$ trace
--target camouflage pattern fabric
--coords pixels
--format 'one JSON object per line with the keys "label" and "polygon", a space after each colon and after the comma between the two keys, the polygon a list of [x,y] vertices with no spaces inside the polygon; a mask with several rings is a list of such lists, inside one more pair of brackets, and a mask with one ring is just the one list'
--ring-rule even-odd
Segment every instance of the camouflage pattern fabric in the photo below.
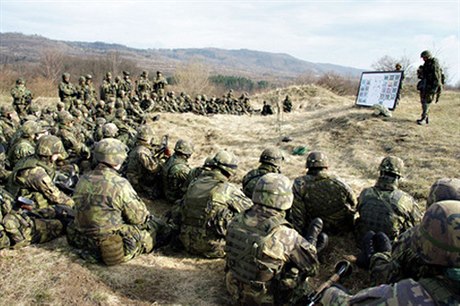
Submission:
{"label": "camouflage pattern fabric", "polygon": [[286,96],[284,100],[283,101],[283,112],[287,112],[287,113],[292,111],[292,101],[291,101],[289,96]]}
{"label": "camouflage pattern fabric", "polygon": [[[385,176],[381,176],[377,182],[376,186],[364,189],[359,196],[358,207],[359,217],[356,222],[356,230],[358,237],[362,238],[367,231],[382,232],[386,234],[392,241],[403,232],[419,223],[421,216],[420,210],[414,199],[408,194],[398,189],[395,183],[391,184],[392,178]],[[385,181],[390,181],[389,185]]]}
{"label": "camouflage pattern fabric", "polygon": [[243,211],[252,206],[252,202],[235,186],[227,181],[228,180],[219,170],[216,169],[206,172],[191,184],[184,195],[182,211],[181,229],[179,237],[187,252],[198,255],[210,258],[217,258],[225,256],[224,248],[227,225],[234,215]]}
{"label": "camouflage pattern fabric", "polygon": [[13,168],[17,163],[20,159],[30,156],[35,154],[35,145],[31,140],[23,138],[21,138],[21,139],[11,146],[11,147],[8,151],[8,158],[10,167]]}
{"label": "camouflage pattern fabric", "polygon": [[[285,212],[255,204],[255,205],[243,213],[236,216],[229,225],[226,238],[227,266],[226,283],[227,289],[235,302],[246,305],[270,305],[295,304],[294,298],[299,296],[295,291],[302,291],[305,295],[306,287],[305,277],[316,275],[319,267],[315,247],[303,238],[298,232],[291,228],[285,218]],[[300,272],[289,275],[294,266]],[[289,266],[291,270],[285,269]]]}
{"label": "camouflage pattern fabric", "polygon": [[436,58],[430,57],[425,62],[421,69],[420,81],[416,88],[419,89],[422,108],[421,120],[425,120],[429,113],[429,109],[431,104],[435,98],[438,91],[442,86],[442,74],[439,62]]}
{"label": "camouflage pattern fabric", "polygon": [[27,115],[27,112],[33,98],[32,92],[28,89],[26,87],[24,84],[19,84],[14,87],[11,91],[11,95],[13,98],[13,105],[19,117],[20,118],[21,118]]}
{"label": "camouflage pattern fabric", "polygon": [[153,155],[153,148],[148,144],[138,141],[137,146],[133,148],[129,154],[126,175],[127,178],[135,190],[139,193],[146,195],[150,198],[158,198],[162,191],[163,190],[156,190],[161,187],[161,176],[162,164]]}
{"label": "camouflage pattern fabric", "polygon": [[303,234],[312,220],[317,217],[321,218],[324,223],[324,231],[329,234],[336,234],[342,232],[350,231],[353,227],[356,203],[356,198],[351,188],[339,178],[323,170],[312,175],[310,170],[306,176],[299,177],[295,179],[293,186],[294,199],[291,212],[290,219],[298,232]]}
{"label": "camouflage pattern fabric", "polygon": [[58,91],[60,99],[65,105],[65,110],[69,110],[70,108],[77,96],[77,91],[75,87],[72,83],[64,81],[63,81],[59,84]]}
{"label": "camouflage pattern fabric", "polygon": [[268,173],[280,173],[280,171],[278,167],[272,165],[266,164],[262,164],[256,169],[254,169],[248,172],[243,178],[242,183],[243,187],[243,191],[246,196],[250,198],[252,198],[252,194],[254,190],[256,184],[258,180],[259,179],[264,175]]}
{"label": "camouflage pattern fabric", "polygon": [[54,204],[61,204],[73,207],[73,201],[55,186],[52,180],[54,177],[54,167],[53,163],[42,160],[35,156],[35,155],[22,160],[17,164],[12,173],[8,185],[8,189],[15,197],[22,196],[31,199],[36,203],[37,209],[46,208]]}
{"label": "camouflage pattern fabric", "polygon": [[101,260],[100,244],[103,240],[112,235],[119,235],[123,238],[124,262],[142,253],[151,252],[155,244],[159,224],[150,221],[150,215],[145,205],[127,180],[119,175],[116,170],[105,164],[99,163],[94,170],[81,177],[75,189],[74,195],[76,214],[75,222],[68,230],[67,237],[70,244],[88,252],[91,257],[97,260]]}
{"label": "camouflage pattern fabric", "polygon": [[174,153],[166,162],[162,170],[162,177],[163,191],[166,198],[170,203],[174,203],[183,197],[185,193],[186,184],[190,170],[189,166],[186,159]]}

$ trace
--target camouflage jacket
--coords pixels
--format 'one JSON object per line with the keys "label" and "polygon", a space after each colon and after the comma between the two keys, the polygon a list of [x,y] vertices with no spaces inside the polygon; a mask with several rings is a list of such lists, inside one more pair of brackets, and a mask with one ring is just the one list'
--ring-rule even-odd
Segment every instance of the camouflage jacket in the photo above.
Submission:
{"label": "camouflage jacket", "polygon": [[358,206],[359,217],[356,223],[356,229],[359,237],[363,237],[366,232],[370,230],[376,232],[383,231],[391,240],[395,239],[398,235],[420,222],[421,214],[419,207],[413,198],[408,194],[398,189],[395,184],[384,184],[385,177],[381,177],[374,187],[367,188],[362,191],[359,197]]}
{"label": "camouflage jacket", "polygon": [[138,142],[136,147],[133,148],[129,154],[126,175],[129,181],[133,184],[143,184],[151,182],[153,176],[155,176],[161,171],[162,167],[159,161],[153,155],[152,148],[148,145],[142,142]]}
{"label": "camouflage jacket", "polygon": [[16,85],[11,91],[11,95],[13,98],[13,104],[16,105],[23,105],[30,104],[33,98],[33,96],[30,90],[28,89],[23,85]]}
{"label": "camouflage jacket", "polygon": [[75,220],[75,227],[81,234],[96,238],[104,235],[111,234],[120,229],[124,224],[135,225],[140,225],[144,224],[150,214],[144,203],[139,197],[129,182],[124,178],[115,170],[107,165],[99,163],[94,170],[82,176],[77,185],[73,197],[75,204],[76,215]]}
{"label": "camouflage jacket", "polygon": [[37,205],[36,209],[46,208],[53,204],[59,204],[73,206],[73,201],[53,184],[53,180],[55,173],[54,165],[52,163],[40,160],[36,155],[34,155],[22,160],[15,166],[8,183],[8,191],[10,191],[14,197],[22,196],[33,200]]}
{"label": "camouflage jacket", "polygon": [[59,96],[61,101],[66,103],[67,102],[72,102],[74,98],[75,99],[77,95],[77,91],[75,87],[72,83],[68,82],[61,82],[59,85],[58,90]]}
{"label": "camouflage jacket", "polygon": [[8,152],[8,159],[10,167],[13,168],[17,162],[21,159],[35,154],[35,144],[30,140],[25,138],[21,138],[16,143],[12,145]]}
{"label": "camouflage jacket", "polygon": [[299,233],[304,234],[309,224],[314,218],[319,217],[323,220],[324,224],[323,229],[329,234],[334,234],[345,231],[350,231],[353,227],[356,203],[356,198],[352,190],[346,183],[336,176],[328,173],[324,170],[314,174],[308,173],[304,176],[296,178],[293,185],[293,189],[294,199],[291,211],[290,218],[295,228]]}
{"label": "camouflage jacket", "polygon": [[259,178],[268,173],[280,173],[280,170],[276,167],[272,165],[263,163],[256,169],[254,169],[250,171],[244,176],[242,181],[243,191],[247,197],[252,198],[252,194],[254,190],[256,184]]}
{"label": "camouflage jacket", "polygon": [[182,198],[185,192],[186,184],[190,170],[189,166],[186,159],[182,158],[175,154],[167,160],[162,170],[162,179],[165,197],[169,202],[173,203],[177,200]]}
{"label": "camouflage jacket", "polygon": [[182,210],[182,224],[180,238],[187,251],[209,257],[224,257],[224,252],[225,237],[227,230],[227,225],[234,215],[244,211],[253,205],[251,200],[246,197],[240,189],[228,182],[228,179],[216,169],[204,172],[199,178],[192,182],[184,196]]}
{"label": "camouflage jacket", "polygon": [[435,94],[439,89],[442,85],[442,73],[439,62],[436,58],[430,58],[424,63],[422,71],[423,71],[422,76],[422,92],[431,94]]}

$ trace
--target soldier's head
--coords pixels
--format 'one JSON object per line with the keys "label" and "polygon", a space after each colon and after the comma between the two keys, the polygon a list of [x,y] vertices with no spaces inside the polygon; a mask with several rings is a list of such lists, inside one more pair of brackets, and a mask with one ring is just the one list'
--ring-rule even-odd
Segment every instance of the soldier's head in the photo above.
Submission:
{"label": "soldier's head", "polygon": [[107,80],[111,80],[112,76],[112,73],[111,72],[107,72],[105,76],[105,77]]}
{"label": "soldier's head", "polygon": [[25,85],[25,79],[21,77],[17,79],[16,82],[17,85]]}
{"label": "soldier's head", "polygon": [[95,120],[96,125],[98,126],[102,126],[106,123],[106,119],[103,117],[97,117]]}
{"label": "soldier's head", "polygon": [[441,178],[436,181],[431,187],[427,200],[427,208],[431,206],[433,203],[441,201],[449,200],[453,200],[460,201],[460,179],[456,178]]}
{"label": "soldier's head", "polygon": [[381,162],[379,167],[380,175],[393,176],[391,177],[399,178],[403,176],[404,167],[404,163],[403,160],[398,157],[394,156],[389,156],[384,158]]}
{"label": "soldier's head", "polygon": [[327,157],[323,152],[317,151],[313,151],[312,153],[311,151],[307,157],[306,164],[306,168],[310,170],[314,170],[325,169],[329,167],[329,162]]}
{"label": "soldier's head", "polygon": [[155,136],[156,136],[154,130],[151,126],[147,125],[143,125],[139,127],[137,132],[137,136],[136,136],[138,140],[149,144],[153,144],[156,143],[157,140]]}
{"label": "soldier's head", "polygon": [[83,84],[87,81],[86,80],[85,76],[80,76],[79,79],[79,84]]}
{"label": "soldier's head", "polygon": [[127,149],[126,145],[121,142],[120,140],[112,138],[105,138],[100,141],[95,145],[94,152],[94,157],[97,162],[105,164],[117,170],[121,169],[121,166],[127,157]]}
{"label": "soldier's head", "polygon": [[227,177],[229,177],[235,175],[238,167],[238,161],[236,157],[233,153],[226,150],[221,150],[214,156],[213,161],[213,168],[216,168]]}
{"label": "soldier's head", "polygon": [[70,79],[70,74],[68,73],[63,73],[62,75],[62,79],[64,82],[68,82]]}
{"label": "soldier's head", "polygon": [[22,136],[23,138],[38,139],[42,136],[46,134],[46,131],[38,122],[34,121],[27,121],[22,124],[21,128]]}
{"label": "soldier's head", "polygon": [[180,139],[176,142],[174,150],[175,154],[181,155],[187,159],[193,154],[194,150],[193,144],[186,140]]}
{"label": "soldier's head", "polygon": [[118,136],[118,132],[119,130],[117,126],[113,123],[105,123],[102,128],[102,133],[104,138],[114,138]]}
{"label": "soldier's head", "polygon": [[430,51],[429,50],[425,50],[423,51],[422,51],[420,56],[425,62],[428,59],[432,58],[432,55]]}
{"label": "soldier's head", "polygon": [[427,209],[421,223],[415,227],[411,241],[413,248],[421,259],[428,265],[435,265],[450,268],[460,268],[460,201],[447,200],[434,203]]}
{"label": "soldier's head", "polygon": [[[115,112],[116,119],[117,118],[123,120],[125,120],[127,117],[127,113],[125,109],[121,108],[117,108]],[[114,104],[114,108],[116,105],[117,104]]]}
{"label": "soldier's head", "polygon": [[400,63],[396,63],[395,68],[397,71],[401,70],[402,69],[402,65]]}
{"label": "soldier's head", "polygon": [[16,112],[10,104],[5,104],[0,107],[0,115],[6,118],[11,118],[11,116]]}
{"label": "soldier's head", "polygon": [[131,74],[127,71],[123,71],[122,74],[123,72],[123,78],[125,79],[129,79],[130,75]]}
{"label": "soldier's head", "polygon": [[58,115],[58,119],[59,123],[63,125],[70,126],[74,123],[74,117],[67,111],[60,111]]}
{"label": "soldier's head", "polygon": [[162,74],[162,72],[160,71],[158,71],[156,72],[157,76],[161,76]]}
{"label": "soldier's head", "polygon": [[292,185],[289,179],[283,175],[276,173],[267,173],[258,180],[253,193],[252,200],[254,203],[273,208],[280,210],[288,210],[292,205],[293,198]]}
{"label": "soldier's head", "polygon": [[284,161],[284,157],[282,153],[278,148],[272,147],[273,148],[268,148],[264,150],[261,154],[259,161],[260,163],[267,164],[280,168],[283,161]]}
{"label": "soldier's head", "polygon": [[88,74],[85,76],[86,84],[88,84],[92,83],[92,75],[90,74]]}
{"label": "soldier's head", "polygon": [[141,77],[146,78],[148,78],[148,73],[146,70],[142,71],[141,76]]}
{"label": "soldier's head", "polygon": [[36,154],[43,159],[47,159],[51,161],[55,161],[59,159],[66,159],[67,155],[62,142],[59,138],[53,135],[45,135],[38,140],[36,146]]}

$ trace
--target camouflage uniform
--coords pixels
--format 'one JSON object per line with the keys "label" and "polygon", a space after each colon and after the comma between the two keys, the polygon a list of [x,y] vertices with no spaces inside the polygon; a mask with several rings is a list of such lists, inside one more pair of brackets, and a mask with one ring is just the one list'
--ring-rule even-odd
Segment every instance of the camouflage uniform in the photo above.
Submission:
{"label": "camouflage uniform", "polygon": [[283,101],[283,112],[284,112],[288,113],[292,111],[292,101],[291,101],[289,96],[287,94],[285,98]]}
{"label": "camouflage uniform", "polygon": [[77,96],[77,91],[75,87],[70,81],[70,74],[65,72],[62,76],[62,82],[59,84],[58,91],[60,99],[65,105],[65,110],[69,110]]}
{"label": "camouflage uniform", "polygon": [[141,126],[138,131],[136,145],[129,154],[126,175],[127,178],[135,190],[139,193],[147,195],[151,198],[158,198],[160,193],[159,186],[159,181],[161,181],[161,173],[162,165],[159,159],[154,156],[154,147],[151,145],[156,142],[154,130],[148,126]]}
{"label": "camouflage uniform", "polygon": [[229,224],[226,237],[226,286],[234,301],[244,305],[271,305],[294,304],[296,298],[302,295],[307,288],[306,277],[315,275],[319,267],[316,247],[295,231],[285,219],[285,212],[292,204],[293,195],[290,180],[280,174],[270,173],[263,176],[256,184],[252,199],[255,205],[234,218]]}
{"label": "camouflage uniform", "polygon": [[379,168],[380,172],[380,176],[375,186],[363,190],[359,196],[358,207],[359,217],[356,222],[356,229],[359,239],[362,238],[367,231],[382,232],[386,234],[392,241],[403,232],[408,229],[416,225],[421,219],[421,212],[415,200],[408,194],[398,189],[399,181],[403,171],[404,167],[403,161],[397,157],[390,156],[383,159]]}
{"label": "camouflage uniform", "polygon": [[21,196],[33,200],[36,204],[38,209],[47,208],[55,204],[60,204],[72,207],[73,203],[72,199],[59,190],[54,184],[53,180],[55,173],[55,167],[54,162],[55,158],[62,157],[65,153],[62,143],[56,136],[47,135],[40,138],[37,143],[34,155],[20,161],[15,167],[8,183],[8,191],[12,193],[15,198]]}
{"label": "camouflage uniform", "polygon": [[137,83],[136,94],[137,92],[138,97],[143,97],[145,93],[149,97],[152,90],[152,84],[148,78],[148,73],[147,71],[143,71]]}
{"label": "camouflage uniform", "polygon": [[160,98],[165,96],[165,88],[168,83],[166,79],[159,70],[157,73],[156,77],[154,81],[154,87],[155,93],[157,93]]}
{"label": "camouflage uniform", "polygon": [[244,176],[242,181],[243,191],[248,198],[252,198],[252,194],[255,186],[258,180],[264,175],[268,173],[281,173],[280,168],[281,164],[284,159],[282,153],[279,149],[275,148],[268,148],[263,151],[260,157],[259,162],[261,163],[259,167],[250,171]]}
{"label": "camouflage uniform", "polygon": [[105,101],[109,101],[107,100],[112,97],[116,97],[117,92],[117,89],[115,83],[111,80],[112,76],[111,72],[107,72],[105,77],[100,88],[100,99]]}
{"label": "camouflage uniform", "polygon": [[[325,292],[321,301],[322,305],[460,305],[460,242],[458,238],[460,234],[460,201],[450,201],[436,202],[427,210],[421,224],[413,229],[410,238],[412,250],[425,265],[431,266],[432,270],[430,274],[418,279],[407,278],[390,285],[386,285],[365,289],[352,296],[349,295],[337,288],[330,288]],[[416,265],[420,262],[410,262],[409,265]]]}
{"label": "camouflage uniform", "polygon": [[120,167],[127,156],[126,152],[127,148],[119,140],[107,138],[99,141],[94,150],[95,159],[99,163],[94,170],[81,177],[76,187],[74,195],[76,214],[75,223],[69,227],[67,237],[71,245],[84,250],[94,260],[102,260],[108,265],[112,265],[127,261],[142,253],[151,252],[156,244],[157,235],[161,224],[155,220],[128,181],[119,174],[116,169]]}
{"label": "camouflage uniform", "polygon": [[306,175],[295,179],[293,187],[294,199],[290,217],[295,229],[303,235],[308,225],[314,218],[318,217],[323,220],[325,232],[329,234],[335,234],[352,230],[354,221],[356,202],[356,198],[351,188],[344,182],[336,176],[327,172],[328,164],[327,158],[322,152],[311,152],[307,158],[307,165],[308,171]]}
{"label": "camouflage uniform", "polygon": [[431,187],[427,200],[426,207],[427,209],[434,203],[438,201],[451,200],[455,200],[460,201],[460,179],[456,178],[441,178],[434,183]]}
{"label": "camouflage uniform", "polygon": [[190,253],[203,256],[209,258],[217,258],[225,256],[224,248],[227,225],[235,214],[242,212],[252,206],[251,200],[244,195],[240,189],[228,182],[229,177],[235,174],[238,163],[234,155],[226,151],[220,151],[214,158],[212,170],[205,172],[189,186],[183,200],[181,226],[179,238],[186,250]]}
{"label": "camouflage uniform", "polygon": [[13,105],[19,117],[20,118],[21,118],[27,115],[27,111],[31,103],[33,98],[33,94],[30,90],[26,88],[24,79],[21,78],[16,81],[16,85],[11,91],[11,95],[13,98]]}
{"label": "camouflage uniform", "polygon": [[193,152],[193,144],[181,139],[176,142],[174,153],[166,162],[162,170],[162,179],[163,191],[166,198],[171,204],[178,200],[182,198],[185,192],[186,184],[190,170],[190,168],[187,161]]}
{"label": "camouflage uniform", "polygon": [[12,172],[7,169],[6,168],[6,157],[5,150],[4,146],[0,144],[0,186],[5,186],[8,180],[11,173]]}
{"label": "camouflage uniform", "polygon": [[132,82],[130,78],[130,73],[126,71],[123,71],[123,79],[120,83],[117,89],[117,93],[119,97],[120,96],[120,92],[123,91],[124,91],[127,96],[130,97],[132,94],[133,90],[133,86]]}
{"label": "camouflage uniform", "polygon": [[39,124],[33,121],[27,121],[22,125],[21,130],[21,138],[14,142],[8,152],[8,159],[10,167],[13,168],[20,159],[33,155],[35,152],[35,143],[36,135],[40,133],[45,133],[45,131],[41,128]]}
{"label": "camouflage uniform", "polygon": [[15,112],[10,105],[2,105],[0,108],[0,143],[4,145],[6,149],[11,140],[15,134],[18,127],[18,123],[16,119],[15,121],[13,115]]}
{"label": "camouflage uniform", "polygon": [[185,184],[186,190],[190,184],[204,173],[211,170],[211,168],[213,164],[213,156],[208,156],[210,157],[207,157],[203,165],[198,167],[192,168],[189,173],[188,176],[187,180]]}
{"label": "camouflage uniform", "polygon": [[84,139],[77,132],[75,128],[73,128],[74,120],[75,120],[71,114],[65,111],[59,113],[59,126],[58,124],[59,129],[56,135],[61,139],[65,149],[69,153],[68,159],[74,162],[79,162],[81,158],[85,159],[89,158],[90,152],[88,147],[83,143]]}
{"label": "camouflage uniform", "polygon": [[418,84],[417,83],[417,88],[420,92],[420,96],[422,107],[422,111],[421,118],[417,120],[417,124],[423,124],[423,121],[428,124],[428,117],[429,109],[431,104],[435,98],[438,91],[442,86],[442,71],[439,63],[437,59],[433,57],[429,51],[425,50],[420,54],[424,61],[424,64],[421,70],[420,80]]}
{"label": "camouflage uniform", "polygon": [[85,85],[84,89],[85,99],[84,97],[85,104],[88,108],[93,107],[97,100],[97,95],[92,79],[92,75],[89,74],[85,76]]}

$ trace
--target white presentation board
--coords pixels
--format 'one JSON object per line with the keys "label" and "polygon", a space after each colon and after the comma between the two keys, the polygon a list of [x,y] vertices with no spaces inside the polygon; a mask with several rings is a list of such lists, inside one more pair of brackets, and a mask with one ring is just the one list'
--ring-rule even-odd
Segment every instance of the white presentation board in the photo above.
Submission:
{"label": "white presentation board", "polygon": [[396,106],[396,100],[399,94],[400,87],[403,71],[375,71],[373,72],[363,72],[361,76],[360,83],[356,100],[356,104],[360,106],[366,106],[371,107],[376,104],[382,105],[393,111]]}

